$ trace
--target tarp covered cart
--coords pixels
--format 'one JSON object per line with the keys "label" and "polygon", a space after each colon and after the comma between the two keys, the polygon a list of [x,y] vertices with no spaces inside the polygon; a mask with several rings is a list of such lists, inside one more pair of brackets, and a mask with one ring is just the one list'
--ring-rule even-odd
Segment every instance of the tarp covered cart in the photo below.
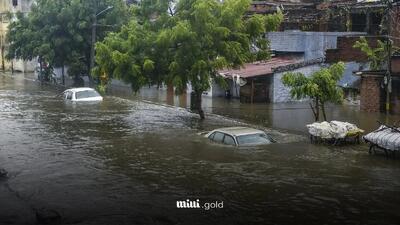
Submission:
{"label": "tarp covered cart", "polygon": [[310,135],[310,139],[312,143],[330,143],[334,145],[337,145],[351,143],[355,143],[360,144],[360,138],[364,131],[360,129],[355,125],[347,122],[333,121],[329,122],[325,122],[327,121],[319,123],[318,122],[311,124],[307,125],[308,130]]}
{"label": "tarp covered cart", "polygon": [[369,152],[371,155],[373,151],[376,155],[376,149],[379,149],[384,151],[386,158],[387,156],[388,159],[390,152],[395,159],[395,157],[396,151],[400,151],[400,128],[396,127],[392,127],[387,125],[381,125],[378,129],[364,136],[363,137],[364,141],[369,144]]}

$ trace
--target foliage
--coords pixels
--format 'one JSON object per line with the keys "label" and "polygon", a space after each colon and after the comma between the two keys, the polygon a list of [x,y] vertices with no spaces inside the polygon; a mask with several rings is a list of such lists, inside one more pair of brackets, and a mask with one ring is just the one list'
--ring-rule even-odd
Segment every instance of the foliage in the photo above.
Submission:
{"label": "foliage", "polygon": [[[210,88],[210,79],[218,77],[218,71],[224,68],[237,68],[248,62],[268,59],[270,55],[268,42],[264,37],[265,32],[277,29],[284,16],[280,11],[273,15],[264,16],[260,15],[246,16],[250,4],[250,0],[227,0],[222,2],[215,0],[176,0],[173,10],[170,1],[146,1],[134,10],[136,12],[129,24],[123,27],[121,32],[111,34],[101,43],[97,44],[97,54],[96,59],[99,65],[95,70],[99,76],[104,73],[109,77],[118,78],[130,83],[136,92],[143,85],[163,82],[174,85],[178,92],[183,92],[190,83],[198,99],[197,104],[200,116],[205,117],[201,107],[201,96],[203,92]],[[148,15],[155,8],[159,10],[156,14]]]}
{"label": "foliage", "polygon": [[[117,30],[124,21],[128,12],[123,0],[88,0],[84,1],[78,0],[38,0],[33,4],[31,12],[26,16],[21,13],[16,14],[17,19],[10,23],[8,35],[9,47],[7,58],[14,59],[32,60],[38,57],[40,61],[45,61],[56,67],[68,66],[72,67],[71,71],[82,74],[87,74],[90,60],[91,30],[95,13],[109,6],[115,7],[110,12],[100,18],[97,23],[98,31],[97,38],[102,40],[108,30]],[[111,24],[116,26],[108,27],[102,27],[107,24]]]}
{"label": "foliage", "polygon": [[287,73],[283,75],[282,81],[284,85],[291,88],[290,92],[292,97],[297,99],[310,98],[314,104],[310,104],[317,122],[319,119],[320,108],[326,121],[325,104],[326,102],[341,103],[343,96],[342,90],[337,86],[338,81],[340,80],[343,75],[345,67],[344,63],[340,62],[332,65],[330,67],[322,69],[314,73],[310,77],[306,77],[303,73]]}
{"label": "foliage", "polygon": [[360,37],[360,40],[355,43],[353,47],[353,48],[357,48],[359,49],[366,54],[368,59],[370,62],[370,66],[371,70],[379,70],[384,69],[386,62],[388,54],[387,43],[380,40],[377,41],[377,47],[375,48],[370,47],[368,42],[366,38],[364,37]]}

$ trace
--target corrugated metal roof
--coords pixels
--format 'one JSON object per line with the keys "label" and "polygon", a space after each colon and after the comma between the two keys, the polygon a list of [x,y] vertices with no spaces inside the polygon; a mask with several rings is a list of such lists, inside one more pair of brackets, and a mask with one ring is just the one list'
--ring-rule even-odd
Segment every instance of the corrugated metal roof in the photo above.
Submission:
{"label": "corrugated metal roof", "polygon": [[234,70],[224,70],[220,71],[220,73],[226,76],[231,76],[238,75],[241,77],[246,78],[259,76],[273,74],[273,70],[280,67],[298,63],[302,61],[303,60],[299,58],[289,57],[285,56],[287,57],[275,57],[269,60],[265,61],[245,64],[243,68]]}

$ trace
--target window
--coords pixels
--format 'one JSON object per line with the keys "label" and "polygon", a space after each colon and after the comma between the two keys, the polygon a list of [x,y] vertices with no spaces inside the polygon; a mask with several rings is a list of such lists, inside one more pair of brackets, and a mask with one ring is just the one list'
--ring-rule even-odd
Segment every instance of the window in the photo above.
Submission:
{"label": "window", "polygon": [[272,142],[270,138],[267,135],[260,133],[257,134],[243,135],[237,137],[238,144],[243,146],[244,145],[249,145],[264,144],[268,144]]}
{"label": "window", "polygon": [[213,134],[209,135],[208,139],[213,140],[215,133],[216,132],[212,133]]}
{"label": "window", "polygon": [[81,91],[76,93],[76,99],[89,98],[93,97],[97,97],[100,95],[97,92],[88,90],[86,91]]}
{"label": "window", "polygon": [[12,0],[12,3],[14,7],[17,6],[18,6],[18,0]]}
{"label": "window", "polygon": [[216,142],[222,143],[224,136],[224,134],[219,132],[215,132],[213,140]]}
{"label": "window", "polygon": [[1,14],[1,21],[4,23],[8,23],[9,22],[9,18],[7,14]]}
{"label": "window", "polygon": [[68,92],[67,95],[66,99],[68,100],[72,100],[72,92]]}
{"label": "window", "polygon": [[227,145],[236,145],[233,137],[229,135],[225,135],[224,140],[224,142],[223,143]]}

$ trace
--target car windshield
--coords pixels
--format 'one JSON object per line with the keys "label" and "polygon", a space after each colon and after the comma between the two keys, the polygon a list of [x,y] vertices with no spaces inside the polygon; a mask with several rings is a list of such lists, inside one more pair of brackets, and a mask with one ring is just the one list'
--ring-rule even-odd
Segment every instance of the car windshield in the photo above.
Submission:
{"label": "car windshield", "polygon": [[240,146],[247,145],[253,145],[270,144],[271,142],[271,140],[266,134],[262,133],[257,133],[255,134],[251,134],[238,136],[237,139],[238,143]]}
{"label": "car windshield", "polygon": [[90,90],[84,90],[86,91],[81,91],[76,93],[76,99],[80,99],[87,98],[96,97],[100,96],[96,91]]}

